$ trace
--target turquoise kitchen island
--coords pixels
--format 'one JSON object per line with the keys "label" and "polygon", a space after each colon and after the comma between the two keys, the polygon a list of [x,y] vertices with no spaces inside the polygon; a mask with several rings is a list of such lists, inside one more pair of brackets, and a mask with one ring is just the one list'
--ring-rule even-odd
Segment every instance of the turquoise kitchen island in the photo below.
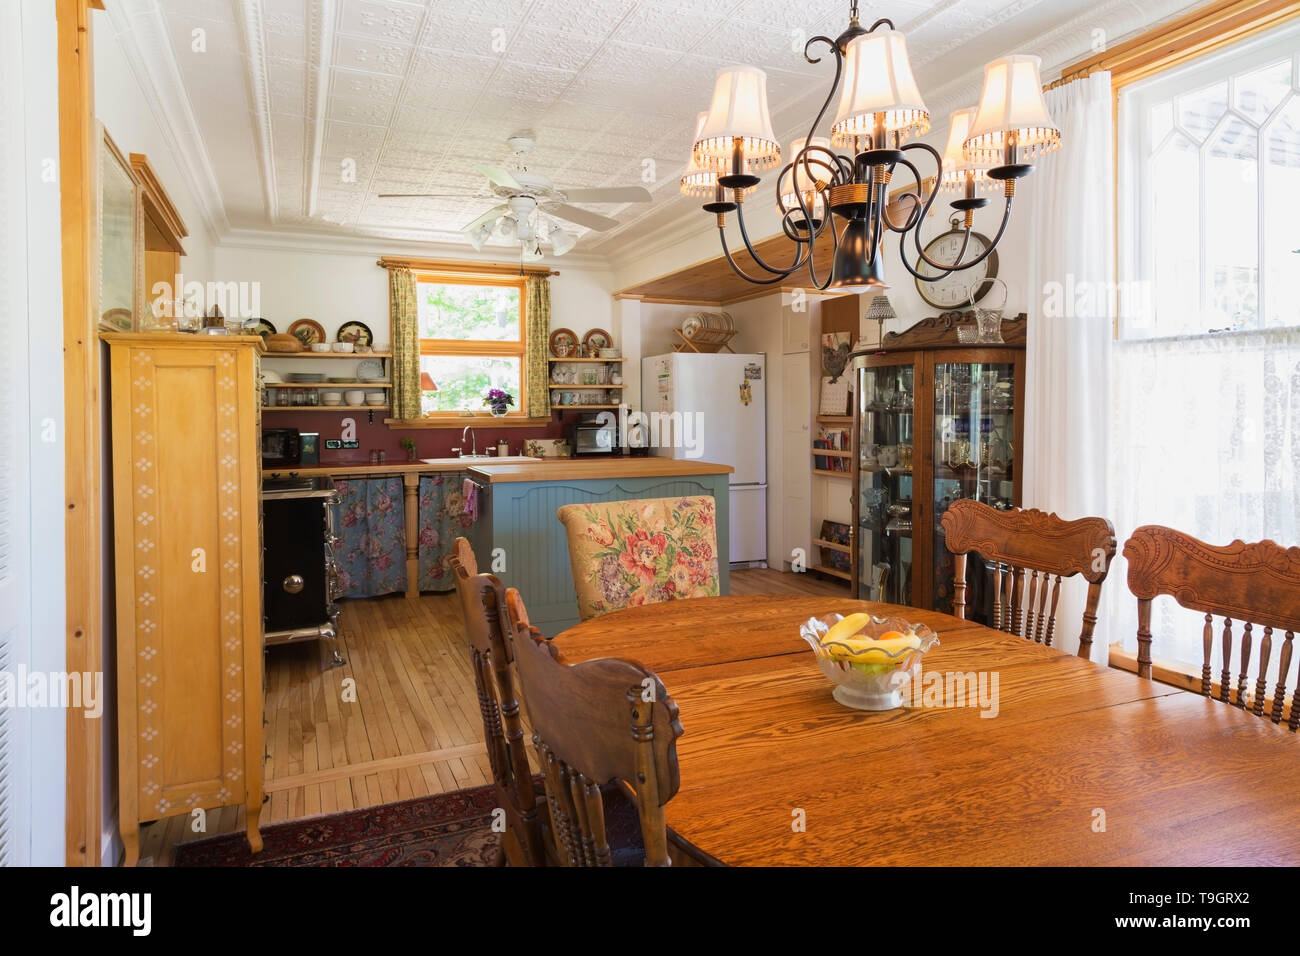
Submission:
{"label": "turquoise kitchen island", "polygon": [[516,464],[474,464],[468,468],[468,478],[478,486],[479,512],[470,537],[482,571],[492,571],[508,586],[520,590],[532,623],[549,638],[579,621],[565,531],[555,512],[563,505],[635,499],[708,495],[715,499],[720,594],[729,594],[729,465],[654,457],[613,457],[595,459],[565,459]]}

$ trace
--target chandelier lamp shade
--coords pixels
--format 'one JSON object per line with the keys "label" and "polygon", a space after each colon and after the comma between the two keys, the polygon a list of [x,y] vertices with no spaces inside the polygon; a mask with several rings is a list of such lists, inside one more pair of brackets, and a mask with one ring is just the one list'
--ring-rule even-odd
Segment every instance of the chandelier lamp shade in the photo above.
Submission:
{"label": "chandelier lamp shade", "polygon": [[[777,173],[776,202],[783,234],[796,244],[791,263],[769,264],[757,253],[745,223],[744,204],[764,173],[783,161],[768,107],[765,74],[752,66],[726,67],[718,73],[709,109],[697,117],[690,162],[680,182],[683,194],[707,198],[702,209],[715,216],[723,253],[736,274],[757,285],[777,285],[804,268],[818,291],[878,292],[887,289],[882,256],[884,242],[896,234],[902,264],[917,281],[931,282],[980,264],[993,252],[1009,224],[1017,181],[1033,172],[1032,161],[1060,145],[1060,134],[1045,108],[1037,56],[1012,55],[987,64],[978,106],[952,114],[943,155],[918,138],[930,130],[930,116],[912,70],[905,37],[885,18],[866,28],[859,23],[857,0],[851,0],[848,28],[836,38],[814,36],[805,43],[804,58],[811,64],[833,56],[834,74],[830,89],[806,136],[791,142],[786,163]],[[920,230],[941,190],[958,193],[950,202],[966,234],[952,261],[934,261],[922,246]],[[1000,189],[1005,200],[1000,226],[989,244],[969,243],[975,211],[991,203],[983,193]],[[746,252],[760,271],[754,275],[739,267],[727,242],[727,218],[733,211]],[[830,271],[819,275],[815,254],[817,243],[832,245]],[[934,175],[925,178],[912,158],[934,166]],[[837,104],[828,129],[823,124],[833,103]]]}
{"label": "chandelier lamp shade", "polygon": [[990,191],[997,188],[998,183],[987,176],[987,168],[993,164],[967,159],[965,152],[965,144],[978,109],[973,107],[953,112],[949,120],[948,134],[943,156],[943,169],[940,185],[944,190],[964,193],[967,198],[974,198],[976,190]]}

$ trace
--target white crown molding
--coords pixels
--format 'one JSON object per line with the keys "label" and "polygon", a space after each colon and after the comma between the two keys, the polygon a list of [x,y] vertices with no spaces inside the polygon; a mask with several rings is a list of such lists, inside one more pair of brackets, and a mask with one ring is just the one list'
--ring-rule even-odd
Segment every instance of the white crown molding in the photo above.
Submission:
{"label": "white crown molding", "polygon": [[334,34],[338,11],[335,0],[314,0],[310,5],[307,17],[307,64],[304,141],[306,148],[304,155],[302,215],[313,218],[317,213],[318,182],[326,127],[325,118],[333,54]]}
{"label": "white crown molding", "polygon": [[213,167],[204,145],[198,122],[185,89],[157,0],[117,0],[106,5],[108,18],[131,71],[163,138],[178,164],[198,207],[210,240],[215,243],[230,226]]}
{"label": "white crown molding", "polygon": [[[1106,24],[1105,43],[1113,46],[1144,30],[1180,15],[1199,4],[1185,0],[1146,0],[1141,6],[1130,0],[1106,0],[1089,13],[1066,22],[1026,43],[1018,44],[1015,49],[1001,49],[997,57],[1028,49],[1042,59],[1041,73],[1044,83],[1058,79],[1063,70],[1092,51],[1093,31],[1102,23]],[[947,118],[953,111],[974,105],[979,98],[982,82],[981,76],[973,81],[965,78],[939,86],[928,100],[936,127],[947,125]]]}
{"label": "white crown molding", "polygon": [[238,0],[238,20],[247,64],[246,75],[254,116],[261,164],[264,196],[268,221],[273,224],[278,220],[279,208],[275,177],[270,95],[266,64],[264,11],[260,0]]}
{"label": "white crown molding", "polygon": [[[476,253],[467,245],[451,243],[433,243],[411,239],[322,234],[278,229],[230,229],[223,236],[218,250],[242,249],[328,255],[362,255],[389,256],[408,255],[429,258],[442,258],[496,264],[516,262],[519,256],[508,253],[494,255],[488,250]],[[567,268],[587,272],[611,272],[608,260],[601,256],[576,256],[571,253],[561,257],[545,256],[540,262],[562,272]]]}

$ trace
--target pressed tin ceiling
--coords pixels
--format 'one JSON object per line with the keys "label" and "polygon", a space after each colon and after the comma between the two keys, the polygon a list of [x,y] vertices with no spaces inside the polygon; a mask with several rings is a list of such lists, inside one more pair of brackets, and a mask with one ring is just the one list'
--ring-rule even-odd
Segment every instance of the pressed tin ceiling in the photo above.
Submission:
{"label": "pressed tin ceiling", "polygon": [[[305,0],[121,0],[133,30],[146,21],[162,25],[199,137],[177,135],[182,149],[203,151],[215,188],[222,209],[212,219],[237,228],[464,242],[458,229],[495,204],[475,165],[512,166],[508,135],[529,128],[537,135],[526,164],[562,188],[644,184],[655,197],[651,204],[586,206],[620,220],[618,229],[584,235],[578,249],[610,255],[636,238],[692,215],[706,228],[697,200],[680,198],[677,189],[698,110],[706,108],[717,69],[740,61],[766,69],[774,124],[784,144],[804,132],[829,87],[833,64],[803,62],[802,39],[818,34],[837,35],[847,23],[847,0]],[[1089,52],[1099,35],[1111,41],[1196,4],[1167,0],[1055,0],[894,0],[862,8],[864,23],[888,15],[906,34],[916,74],[936,126],[945,126],[948,111],[974,103],[983,62],[1010,51],[1031,52],[1044,57],[1044,74]],[[386,192],[478,193],[453,199],[379,199]]]}

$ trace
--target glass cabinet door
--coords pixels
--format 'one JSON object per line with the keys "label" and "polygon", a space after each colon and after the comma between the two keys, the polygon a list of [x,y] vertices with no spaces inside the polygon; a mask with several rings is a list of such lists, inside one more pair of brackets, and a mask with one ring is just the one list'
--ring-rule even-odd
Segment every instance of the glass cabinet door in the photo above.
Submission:
{"label": "glass cabinet door", "polygon": [[[933,608],[951,613],[953,595],[954,561],[945,544],[941,520],[949,504],[961,498],[974,498],[1001,510],[1016,506],[1015,493],[1015,365],[1011,363],[963,363],[935,364],[934,384],[933,579]],[[992,597],[989,592],[989,578],[978,555],[971,554],[967,566],[967,617],[988,624],[991,620]]]}
{"label": "glass cabinet door", "polygon": [[856,393],[859,404],[859,432],[857,443],[859,460],[858,503],[859,525],[857,532],[859,598],[907,605],[912,602],[912,511],[914,447],[914,368],[913,364],[858,368]]}

